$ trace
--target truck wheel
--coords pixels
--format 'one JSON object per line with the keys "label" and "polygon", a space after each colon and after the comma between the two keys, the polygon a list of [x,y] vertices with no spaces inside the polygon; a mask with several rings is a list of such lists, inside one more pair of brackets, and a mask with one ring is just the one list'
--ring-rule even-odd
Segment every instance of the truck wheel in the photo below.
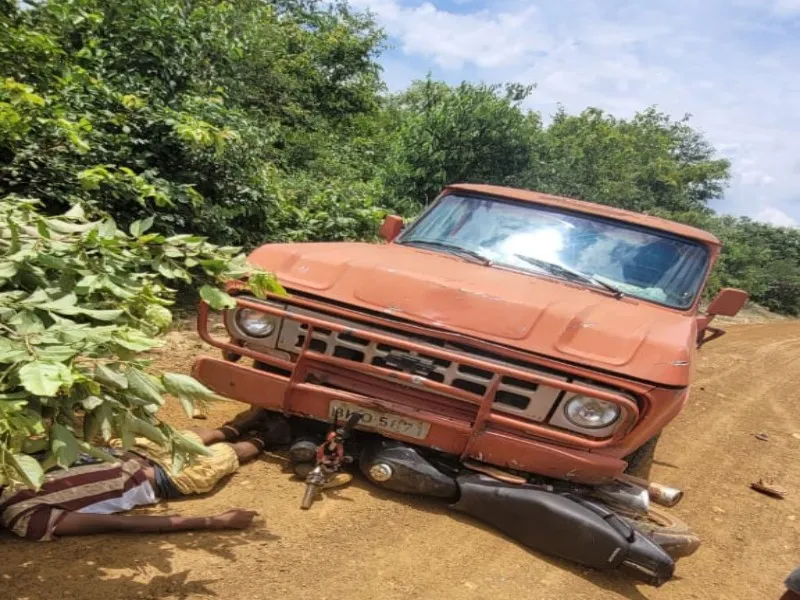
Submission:
{"label": "truck wheel", "polygon": [[686,523],[665,510],[650,507],[647,515],[622,515],[622,518],[641,533],[658,545],[675,560],[679,558],[690,556],[698,549],[701,543],[700,538],[692,532]]}
{"label": "truck wheel", "polygon": [[623,459],[629,464],[625,472],[632,475],[646,479],[648,480],[656,446],[660,437],[660,433],[649,440],[639,448]]}

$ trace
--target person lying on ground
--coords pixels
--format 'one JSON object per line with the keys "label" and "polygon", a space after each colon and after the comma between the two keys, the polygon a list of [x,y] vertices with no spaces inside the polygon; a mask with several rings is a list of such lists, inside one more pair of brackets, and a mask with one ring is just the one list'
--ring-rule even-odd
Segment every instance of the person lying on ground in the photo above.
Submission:
{"label": "person lying on ground", "polygon": [[6,488],[0,491],[0,525],[29,540],[48,541],[59,537],[114,532],[134,532],[141,533],[198,530],[243,529],[250,525],[257,513],[253,511],[234,509],[215,516],[203,517],[117,515],[138,506],[154,504],[163,499],[171,499],[211,491],[221,479],[237,471],[239,466],[256,458],[268,445],[286,443],[289,434],[287,422],[260,409],[249,409],[218,429],[198,429],[181,433],[187,437],[209,448],[210,455],[198,457],[178,473],[172,473],[172,459],[169,451],[146,439],[137,439],[131,451],[119,454],[119,462],[86,464],[48,473],[40,490]]}

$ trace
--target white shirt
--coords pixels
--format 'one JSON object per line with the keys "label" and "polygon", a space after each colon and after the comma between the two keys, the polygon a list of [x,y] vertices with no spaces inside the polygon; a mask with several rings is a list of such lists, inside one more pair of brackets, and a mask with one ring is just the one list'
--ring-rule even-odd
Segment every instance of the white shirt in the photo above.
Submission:
{"label": "white shirt", "polygon": [[149,481],[145,481],[140,484],[123,493],[123,495],[119,497],[101,501],[87,506],[79,510],[80,513],[101,514],[109,514],[127,511],[137,506],[144,505],[154,504],[158,501],[153,488]]}

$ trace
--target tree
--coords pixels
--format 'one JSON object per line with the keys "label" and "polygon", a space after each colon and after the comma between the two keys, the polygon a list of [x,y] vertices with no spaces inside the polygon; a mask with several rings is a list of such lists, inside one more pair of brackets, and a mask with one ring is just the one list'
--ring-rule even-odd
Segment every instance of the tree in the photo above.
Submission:
{"label": "tree", "polygon": [[[164,232],[198,231],[217,242],[251,246],[269,239],[343,236],[375,226],[382,212],[366,209],[374,177],[364,166],[371,144],[349,144],[380,107],[378,92],[382,89],[376,57],[384,38],[369,17],[350,11],[344,3],[287,2],[191,0],[48,0],[26,10],[10,9],[0,17],[0,67],[7,78],[0,88],[0,136],[0,191],[41,198],[46,210],[57,214],[79,200],[109,212],[124,226],[151,213],[135,199],[146,196],[156,201]],[[317,196],[328,187],[359,190],[346,217],[358,223],[333,231],[307,225],[319,214]],[[305,174],[322,165],[328,170],[323,184]]]}
{"label": "tree", "polygon": [[458,182],[513,184],[530,163],[532,142],[541,127],[538,115],[524,112],[519,106],[532,89],[517,84],[491,85],[463,83],[455,87],[429,79],[414,83],[408,90],[391,99],[389,106],[390,122],[396,124],[390,134],[392,139],[385,175],[387,188],[395,203],[416,205],[430,202],[446,184]]}
{"label": "tree", "polygon": [[729,178],[729,164],[727,160],[714,158],[714,149],[700,134],[689,126],[687,118],[676,121],[652,108],[636,115],[629,121],[615,118],[598,109],[588,109],[579,115],[569,115],[561,109],[538,139],[532,166],[524,181],[527,186],[540,190],[643,212],[659,210],[674,212],[686,211],[709,212],[707,201],[721,196]]}

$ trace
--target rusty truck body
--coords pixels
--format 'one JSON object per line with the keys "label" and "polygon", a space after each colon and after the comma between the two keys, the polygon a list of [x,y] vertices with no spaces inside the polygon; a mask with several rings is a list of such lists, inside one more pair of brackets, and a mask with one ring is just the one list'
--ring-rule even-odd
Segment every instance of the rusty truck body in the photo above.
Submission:
{"label": "rusty truck body", "polygon": [[686,404],[698,347],[722,333],[710,325],[716,315],[734,315],[748,298],[741,290],[722,290],[704,313],[700,311],[701,294],[720,251],[719,239],[707,232],[671,221],[596,204],[511,188],[467,184],[450,186],[407,228],[398,217],[388,217],[380,231],[386,243],[317,243],[264,245],[251,253],[250,262],[275,274],[289,294],[261,299],[237,294],[237,307],[225,313],[226,338],[212,336],[208,326],[209,307],[201,305],[198,330],[205,341],[223,351],[223,358],[199,357],[193,375],[216,392],[294,418],[327,422],[355,411],[363,413],[357,429],[460,461],[469,461],[519,474],[593,486],[613,485],[623,479],[630,457],[658,435]]}

